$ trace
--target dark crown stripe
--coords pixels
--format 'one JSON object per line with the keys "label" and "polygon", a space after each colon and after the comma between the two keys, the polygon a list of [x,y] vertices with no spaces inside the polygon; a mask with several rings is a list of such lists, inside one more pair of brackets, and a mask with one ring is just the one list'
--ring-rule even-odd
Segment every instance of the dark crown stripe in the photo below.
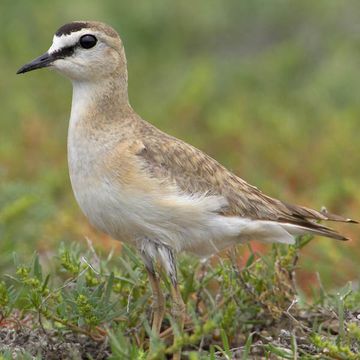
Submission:
{"label": "dark crown stripe", "polygon": [[59,28],[55,34],[57,36],[68,35],[72,33],[72,32],[76,32],[84,28],[89,28],[90,26],[88,23],[84,22],[73,22],[64,25]]}

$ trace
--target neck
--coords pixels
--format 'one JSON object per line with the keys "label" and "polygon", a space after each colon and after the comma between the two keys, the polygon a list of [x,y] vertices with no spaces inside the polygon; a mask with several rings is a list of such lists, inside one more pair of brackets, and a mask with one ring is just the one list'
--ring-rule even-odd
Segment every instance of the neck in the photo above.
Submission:
{"label": "neck", "polygon": [[98,123],[109,123],[115,121],[120,121],[122,116],[126,117],[131,110],[128,98],[127,80],[126,76],[122,77],[110,77],[95,81],[91,81],[77,80],[73,81],[73,94],[71,114],[71,121],[76,122],[82,119],[86,121],[93,122],[92,126],[101,125]]}

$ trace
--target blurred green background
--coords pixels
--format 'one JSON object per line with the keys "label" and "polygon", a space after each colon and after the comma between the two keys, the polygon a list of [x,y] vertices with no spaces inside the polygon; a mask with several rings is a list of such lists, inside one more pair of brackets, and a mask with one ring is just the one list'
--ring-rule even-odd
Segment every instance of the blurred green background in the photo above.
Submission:
{"label": "blurred green background", "polygon": [[[11,265],[11,255],[14,250],[22,257],[29,257],[35,249],[48,256],[60,241],[84,241],[85,235],[101,246],[116,246],[115,242],[92,230],[75,203],[69,183],[66,158],[66,138],[71,99],[71,83],[52,71],[38,71],[25,76],[16,76],[15,72],[20,66],[41,54],[50,47],[53,34],[63,23],[75,20],[99,20],[109,23],[121,34],[128,57],[130,99],[133,106],[144,118],[166,131],[191,143],[207,152],[242,177],[271,195],[288,201],[319,208],[324,204],[330,211],[360,219],[360,118],[360,1],[309,0],[295,1],[237,0],[219,1],[211,0],[175,1],[156,0],[118,1],[69,0],[55,1],[2,0],[0,7],[1,40],[0,67],[0,267],[2,271]],[[306,287],[313,282],[315,272],[319,271],[326,286],[332,288],[359,277],[360,226],[334,225],[352,238],[353,242],[343,243],[321,238],[314,239],[302,253],[300,278]]]}

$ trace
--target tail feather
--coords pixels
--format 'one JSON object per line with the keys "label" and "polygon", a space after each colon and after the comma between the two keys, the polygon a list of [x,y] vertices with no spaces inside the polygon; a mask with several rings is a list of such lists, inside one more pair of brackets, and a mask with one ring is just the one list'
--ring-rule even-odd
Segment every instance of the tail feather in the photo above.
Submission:
{"label": "tail feather", "polygon": [[321,211],[320,211],[327,219],[325,220],[341,222],[353,223],[358,224],[359,222],[355,220],[348,218],[343,217],[335,214],[329,213],[325,207],[322,207]]}
{"label": "tail feather", "polygon": [[348,218],[334,214],[328,212],[326,208],[324,207],[319,211],[302,206],[294,205],[286,203],[283,203],[293,216],[303,219],[319,220],[330,221],[342,222],[351,223],[359,223],[358,221]]}
{"label": "tail feather", "polygon": [[318,235],[338,240],[344,241],[351,240],[344,236],[333,229],[319,224],[309,222],[307,225],[299,225],[291,223],[282,223],[281,226],[287,231],[291,234],[295,236],[299,235],[310,234]]}
{"label": "tail feather", "polygon": [[291,215],[279,219],[283,228],[293,235],[301,235],[309,233],[339,240],[345,241],[350,239],[329,227],[319,224],[319,221],[330,221],[350,223],[358,223],[358,221],[330,213],[324,207],[319,211],[305,207],[284,203],[284,204]]}

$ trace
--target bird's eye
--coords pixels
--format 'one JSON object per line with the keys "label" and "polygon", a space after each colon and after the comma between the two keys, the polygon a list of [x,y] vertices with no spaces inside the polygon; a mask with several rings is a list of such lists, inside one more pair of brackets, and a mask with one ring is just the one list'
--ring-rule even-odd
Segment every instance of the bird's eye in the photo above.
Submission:
{"label": "bird's eye", "polygon": [[95,36],[91,35],[87,34],[89,35],[84,35],[80,38],[79,42],[82,48],[87,49],[89,49],[95,46],[97,42],[97,38]]}

